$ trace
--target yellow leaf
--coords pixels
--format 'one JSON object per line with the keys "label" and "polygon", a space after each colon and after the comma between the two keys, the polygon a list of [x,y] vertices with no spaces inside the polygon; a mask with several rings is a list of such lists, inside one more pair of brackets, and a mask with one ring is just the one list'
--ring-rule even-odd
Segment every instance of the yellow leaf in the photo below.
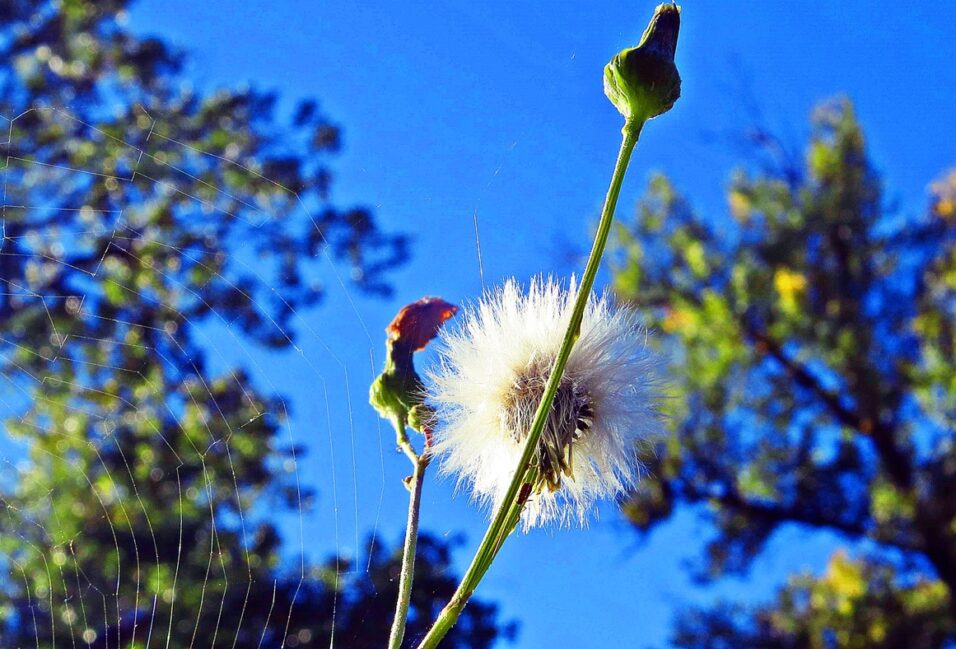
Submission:
{"label": "yellow leaf", "polygon": [[827,568],[826,579],[839,597],[846,600],[859,598],[866,592],[866,583],[860,565],[850,559],[842,549],[833,555]]}
{"label": "yellow leaf", "polygon": [[932,213],[941,218],[946,219],[956,216],[956,169],[952,169],[943,179],[933,182],[930,186],[930,190],[933,195],[932,200],[931,209]]}
{"label": "yellow leaf", "polygon": [[806,277],[801,273],[784,268],[776,270],[774,277],[774,282],[775,288],[779,296],[781,308],[786,313],[792,315],[798,310],[799,300],[805,290],[807,285]]}
{"label": "yellow leaf", "polygon": [[702,277],[707,274],[708,268],[706,263],[703,245],[698,241],[694,241],[687,245],[685,252],[685,257],[690,268],[696,277]]}
{"label": "yellow leaf", "polygon": [[751,208],[751,204],[749,199],[744,193],[737,190],[731,190],[728,196],[728,205],[732,216],[739,221],[744,222],[748,219]]}

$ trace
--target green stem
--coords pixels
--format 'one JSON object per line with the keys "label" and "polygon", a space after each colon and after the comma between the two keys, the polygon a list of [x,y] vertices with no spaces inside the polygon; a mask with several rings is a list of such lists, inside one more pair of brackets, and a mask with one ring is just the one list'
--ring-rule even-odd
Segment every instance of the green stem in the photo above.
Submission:
{"label": "green stem", "polygon": [[429,457],[427,451],[414,462],[414,469],[409,484],[410,495],[407,525],[404,543],[399,586],[399,593],[388,645],[389,649],[399,649],[403,640],[410,602],[414,573],[421,500],[421,490]]}
{"label": "green stem", "polygon": [[508,490],[493,518],[471,563],[454,594],[420,644],[418,649],[434,649],[454,625],[476,587],[492,563],[505,539],[515,527],[533,483],[528,473],[535,471],[532,462],[545,424],[571,351],[579,336],[584,313],[600,264],[613,220],[613,216],[629,161],[642,129],[643,121],[628,121],[623,130],[623,138],[593,244],[576,297],[570,320],[531,428],[525,441],[521,457]]}

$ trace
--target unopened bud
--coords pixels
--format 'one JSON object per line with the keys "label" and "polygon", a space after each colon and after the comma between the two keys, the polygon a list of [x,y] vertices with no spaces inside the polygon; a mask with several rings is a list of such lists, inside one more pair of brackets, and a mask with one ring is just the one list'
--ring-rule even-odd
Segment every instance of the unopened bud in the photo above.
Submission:
{"label": "unopened bud", "polygon": [[458,307],[436,297],[426,297],[404,307],[387,328],[385,368],[370,386],[369,402],[382,417],[404,427],[409,421],[410,414],[414,411],[413,428],[422,433],[422,424],[427,422],[426,410],[416,407],[421,405],[424,395],[424,390],[420,379],[414,368],[413,354],[422,349],[435,337],[443,324],[457,312]]}
{"label": "unopened bud", "polygon": [[680,7],[674,4],[661,4],[657,8],[638,45],[618,53],[605,68],[604,81],[605,94],[628,121],[642,123],[669,110],[680,96],[681,79],[674,61],[680,23]]}

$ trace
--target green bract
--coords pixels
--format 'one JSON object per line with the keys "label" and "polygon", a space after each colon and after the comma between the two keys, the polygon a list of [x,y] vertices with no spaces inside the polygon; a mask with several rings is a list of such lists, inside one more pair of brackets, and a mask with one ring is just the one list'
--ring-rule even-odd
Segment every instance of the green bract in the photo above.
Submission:
{"label": "green bract", "polygon": [[604,89],[607,96],[629,122],[642,123],[669,110],[680,96],[681,79],[674,61],[680,23],[680,7],[674,4],[663,4],[658,6],[638,45],[618,53],[605,68]]}

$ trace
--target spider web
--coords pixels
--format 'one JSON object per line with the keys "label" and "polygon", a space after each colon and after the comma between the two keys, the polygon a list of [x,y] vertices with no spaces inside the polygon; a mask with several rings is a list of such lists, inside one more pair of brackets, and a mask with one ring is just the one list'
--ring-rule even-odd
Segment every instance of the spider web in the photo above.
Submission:
{"label": "spider web", "polygon": [[[128,367],[75,359],[83,371],[63,377],[55,370],[75,345],[92,345],[107,351],[129,345],[165,365],[167,349],[189,352],[177,329],[172,327],[151,332],[164,346],[89,336],[58,324],[51,312],[64,310],[78,321],[102,317],[87,309],[88,293],[37,293],[20,283],[1,276],[3,298],[42,308],[53,332],[49,346],[28,350],[0,331],[0,358],[10,369],[0,381],[0,414],[42,437],[80,442],[92,455],[97,475],[90,475],[70,452],[45,451],[50,463],[81,487],[74,499],[99,511],[109,530],[116,561],[104,560],[104,573],[116,574],[113,589],[98,588],[94,576],[85,573],[77,557],[92,540],[83,532],[63,540],[52,493],[47,494],[49,518],[18,511],[14,502],[3,500],[8,520],[29,521],[16,533],[22,552],[4,558],[11,575],[20,574],[33,620],[20,620],[35,631],[37,648],[45,635],[57,646],[116,647],[126,646],[171,647],[174,627],[190,624],[195,645],[202,611],[215,611],[214,646],[235,646],[252,593],[277,586],[254,582],[251,551],[255,521],[273,520],[282,536],[281,557],[297,581],[296,594],[307,580],[318,578],[308,568],[333,555],[329,587],[337,594],[342,578],[369,573],[385,497],[387,432],[379,425],[361,434],[376,438],[377,453],[358,453],[355,407],[365,408],[367,386],[378,370],[378,341],[356,303],[341,270],[326,245],[321,248],[317,276],[327,277],[322,304],[306,313],[296,311],[251,257],[232,250],[230,262],[269,286],[272,296],[291,310],[290,326],[271,320],[270,326],[290,344],[286,352],[263,350],[244,337],[215,304],[207,302],[203,284],[192,285],[155,269],[183,295],[209,309],[203,321],[185,320],[213,370],[196,376],[229,376],[254,412],[239,429],[266,417],[276,418],[289,453],[282,467],[288,477],[293,504],[291,514],[278,514],[244,503],[234,459],[234,429],[220,410],[228,434],[218,437],[208,421],[206,444],[192,444],[187,455],[172,446],[155,424],[153,433],[171,452],[173,463],[149,467],[148,458],[127,456],[114,433],[121,424],[107,408],[95,409],[67,402],[67,426],[55,427],[28,414],[41,385],[62,382],[69,388],[104,392],[90,377],[102,371],[150,382],[150,377]],[[11,218],[60,212],[71,231],[25,234],[28,259],[17,259],[44,273],[65,262],[51,246],[74,242],[79,247],[88,235],[101,236],[145,266],[151,262],[130,245],[134,240],[161,247],[170,245],[126,220],[125,209],[101,212],[84,203],[70,206],[28,205],[9,200],[16,182],[82,183],[107,187],[145,181],[161,192],[178,193],[210,215],[245,220],[251,227],[261,228],[271,215],[262,205],[246,205],[242,213],[222,212],[222,204],[236,198],[169,162],[169,151],[188,149],[188,154],[265,179],[256,170],[161,135],[161,120],[147,116],[136,142],[121,140],[57,108],[40,107],[4,119],[8,127],[3,149],[0,259],[25,253],[9,251],[16,238],[6,233]],[[198,610],[175,606],[183,594],[179,574],[185,570],[183,503],[204,497],[211,503],[224,484],[229,486],[246,578],[242,583],[217,580],[216,574],[227,575],[228,548],[219,532],[224,520],[209,507],[209,535]],[[97,134],[93,146],[120,145],[129,174],[95,167],[74,168],[38,160],[16,142],[15,125],[35,112],[62,123],[67,134],[81,127]],[[160,544],[143,497],[156,474],[175,474],[177,488],[169,513],[178,508],[178,553],[170,585],[144,578],[151,558],[159,575]],[[29,463],[30,437],[0,436],[0,469],[5,484],[15,484]],[[119,536],[141,515],[149,528],[146,540],[132,535],[133,565],[122,564]],[[360,362],[338,353],[335,341],[341,335],[364,337],[369,356]],[[42,563],[50,588],[35,593],[22,562],[32,555]],[[266,620],[282,619],[281,646],[294,646],[307,639],[287,635],[294,610],[269,610]],[[148,422],[155,418],[154,405],[123,397],[118,389],[102,397],[125,399],[125,407]],[[183,486],[179,471],[190,462],[202,466],[202,494]],[[149,288],[110,281],[125,299],[156,302]],[[217,266],[193,250],[172,247],[178,255],[215,275]],[[92,289],[102,276],[109,246],[92,269],[72,268],[87,275]],[[240,619],[234,638],[216,636],[224,615]],[[200,379],[192,399],[216,402],[215,387]],[[170,398],[161,407],[176,422],[189,404]],[[227,470],[218,474],[206,462],[211,452],[225,453]],[[274,413],[259,406],[253,389],[276,397]],[[72,615],[48,617],[51,628],[44,630],[38,610],[61,611],[65,605]],[[334,646],[338,594],[326,610]],[[131,572],[135,586],[132,603],[121,596],[121,585]],[[118,452],[125,475],[116,475],[103,456]],[[241,592],[241,610],[224,610],[228,593]],[[158,620],[155,614],[159,602],[166,601],[172,610],[168,620]],[[21,359],[40,358],[48,371],[40,374]],[[180,185],[202,185],[203,196],[185,194]],[[316,487],[319,501],[313,506],[303,485]],[[310,212],[295,192],[285,189],[305,214]],[[304,445],[313,453],[305,462],[296,450]],[[270,309],[252,294],[253,305],[268,314]],[[254,630],[265,647],[267,627]],[[92,610],[104,610],[105,619],[89,619]],[[284,394],[294,394],[295,417]],[[249,374],[227,374],[239,366]],[[303,384],[312,398],[301,399]],[[129,324],[114,320],[120,332]],[[119,487],[124,483],[131,485],[131,494]],[[157,305],[176,311],[176,304]],[[249,213],[263,218],[250,222]]]}

